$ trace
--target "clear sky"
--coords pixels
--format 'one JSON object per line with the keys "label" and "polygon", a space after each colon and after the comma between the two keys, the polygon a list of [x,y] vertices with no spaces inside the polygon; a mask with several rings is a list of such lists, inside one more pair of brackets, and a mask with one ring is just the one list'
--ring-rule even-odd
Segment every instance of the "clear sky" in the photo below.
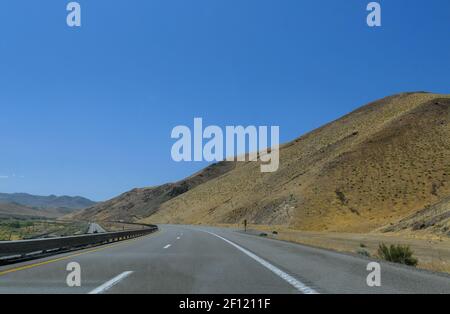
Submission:
{"label": "clear sky", "polygon": [[66,0],[25,1],[21,0],[5,0],[0,3],[0,192],[26,192],[36,194],[81,195],[97,200],[104,200],[135,187],[150,186],[180,179],[203,167],[205,163],[174,163],[169,152],[174,141],[170,139],[171,128],[181,124],[192,125],[194,117],[202,117],[205,124],[226,125],[279,125],[281,143],[293,139],[370,101],[398,92],[422,90],[450,94],[450,0],[382,0],[382,28],[369,28],[366,23],[368,0],[138,0],[80,0],[82,11],[82,27],[74,30],[66,25]]}

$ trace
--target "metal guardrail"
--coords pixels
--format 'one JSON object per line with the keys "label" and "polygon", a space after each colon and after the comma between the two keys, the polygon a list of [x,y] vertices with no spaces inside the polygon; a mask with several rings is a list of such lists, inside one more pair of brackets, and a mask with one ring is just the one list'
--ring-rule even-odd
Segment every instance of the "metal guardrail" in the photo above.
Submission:
{"label": "metal guardrail", "polygon": [[148,225],[145,229],[102,233],[54,238],[29,240],[9,241],[0,241],[0,258],[11,257],[25,257],[31,254],[45,253],[58,250],[67,250],[85,247],[91,245],[97,245],[120,241],[147,235],[158,230],[158,227],[154,225]]}

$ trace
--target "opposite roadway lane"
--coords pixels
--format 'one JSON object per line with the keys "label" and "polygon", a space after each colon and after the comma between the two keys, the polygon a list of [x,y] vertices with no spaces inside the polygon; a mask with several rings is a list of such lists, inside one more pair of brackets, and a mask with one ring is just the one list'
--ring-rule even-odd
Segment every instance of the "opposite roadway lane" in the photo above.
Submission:
{"label": "opposite roadway lane", "polygon": [[101,227],[101,226],[96,223],[89,223],[88,231],[85,233],[89,234],[100,233],[104,233],[107,231]]}
{"label": "opposite roadway lane", "polygon": [[[381,287],[368,287],[365,280],[369,273],[366,269],[369,260],[355,256],[244,234],[233,230],[209,227],[162,225],[159,231],[148,236],[118,243],[54,256],[18,264],[0,267],[0,293],[191,293],[195,294],[212,293],[242,294],[303,293],[450,293],[450,276],[427,272],[388,263],[381,263]],[[66,283],[67,272],[66,267],[69,262],[78,262],[81,267],[81,287],[68,287]]]}

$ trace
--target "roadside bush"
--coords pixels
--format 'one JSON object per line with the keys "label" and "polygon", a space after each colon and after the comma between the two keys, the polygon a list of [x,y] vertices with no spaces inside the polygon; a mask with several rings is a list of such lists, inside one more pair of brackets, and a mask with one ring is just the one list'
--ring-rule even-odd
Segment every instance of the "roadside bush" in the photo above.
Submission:
{"label": "roadside bush", "polygon": [[403,264],[411,266],[417,266],[418,260],[413,257],[413,252],[408,245],[403,246],[401,245],[390,245],[389,247],[383,243],[380,243],[378,250],[378,255],[380,258],[391,262]]}
{"label": "roadside bush", "polygon": [[370,253],[366,250],[362,248],[360,248],[357,250],[357,254],[362,255],[360,256],[370,257]]}
{"label": "roadside bush", "polygon": [[17,221],[13,221],[15,222],[11,222],[6,225],[10,228],[17,229],[21,228],[21,223]]}

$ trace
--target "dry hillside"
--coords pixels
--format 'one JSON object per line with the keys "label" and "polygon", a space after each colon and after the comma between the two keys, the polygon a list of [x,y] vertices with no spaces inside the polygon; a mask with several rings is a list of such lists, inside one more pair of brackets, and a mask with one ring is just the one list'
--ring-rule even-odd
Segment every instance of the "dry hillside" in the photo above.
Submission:
{"label": "dry hillside", "polygon": [[4,203],[0,202],[0,217],[19,217],[26,218],[24,217],[55,218],[60,217],[70,212],[66,209],[50,208],[41,209],[43,208],[35,208],[15,203]]}
{"label": "dry hillside", "polygon": [[440,234],[450,234],[450,197],[447,197],[432,206],[428,206],[418,211],[394,224],[392,224],[388,227],[383,228],[379,231],[387,232],[412,231],[416,233],[421,232],[425,233],[430,232]]}
{"label": "dry hillside", "polygon": [[77,196],[57,196],[53,195],[47,196],[41,196],[24,193],[0,193],[0,217],[35,217],[56,218],[66,215],[95,204],[95,202],[85,198]]}
{"label": "dry hillside", "polygon": [[212,165],[193,175],[185,179],[175,183],[170,183],[159,186],[153,187],[134,189],[108,201],[96,205],[79,212],[64,217],[64,219],[73,220],[86,220],[109,221],[122,220],[131,222],[149,216],[159,209],[161,204],[186,192],[194,188],[199,185],[217,177],[233,169],[235,164],[227,162],[224,162]]}
{"label": "dry hillside", "polygon": [[78,196],[59,196],[53,195],[45,196],[33,195],[25,193],[0,193],[0,203],[13,203],[23,205],[29,207],[45,209],[53,209],[57,208],[71,210],[83,209],[91,206],[95,205],[95,202],[85,198]]}
{"label": "dry hillside", "polygon": [[[448,208],[436,205],[450,195],[450,96],[425,93],[404,93],[376,101],[282,146],[280,153],[280,169],[273,173],[261,173],[259,164],[254,162],[220,163],[177,183],[150,188],[136,189],[107,202],[95,206],[72,218],[105,220],[110,219],[139,220],[152,223],[222,224],[239,223],[246,219],[251,223],[263,225],[282,225],[288,228],[315,231],[368,232],[419,228],[441,233],[448,234]],[[425,221],[426,227],[420,227],[416,222]],[[433,228],[429,225],[437,221],[440,227]]]}
{"label": "dry hillside", "polygon": [[[234,169],[162,204],[158,210],[143,221],[158,223],[187,223],[200,224],[223,223],[238,223],[246,219],[251,223],[269,225],[283,225],[296,229],[322,231],[366,232],[393,225],[450,195],[450,108],[450,96],[424,93],[406,93],[385,98],[369,104],[294,141],[283,146],[280,153],[280,169],[273,173],[260,173],[258,163],[238,163]],[[438,231],[449,232],[444,227]]]}

